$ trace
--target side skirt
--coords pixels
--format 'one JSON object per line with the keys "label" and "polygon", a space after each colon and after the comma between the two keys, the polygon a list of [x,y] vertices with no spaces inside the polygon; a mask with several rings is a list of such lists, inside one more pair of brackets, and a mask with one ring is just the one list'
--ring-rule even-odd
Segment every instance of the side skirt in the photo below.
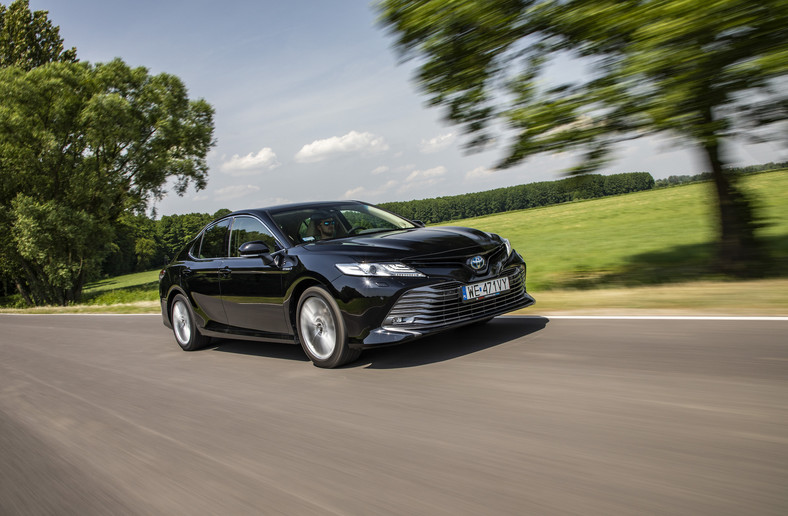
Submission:
{"label": "side skirt", "polygon": [[263,332],[223,325],[215,323],[210,323],[207,327],[198,329],[203,335],[216,338],[225,338],[254,341],[271,342],[294,344],[298,344],[297,338],[293,335]]}

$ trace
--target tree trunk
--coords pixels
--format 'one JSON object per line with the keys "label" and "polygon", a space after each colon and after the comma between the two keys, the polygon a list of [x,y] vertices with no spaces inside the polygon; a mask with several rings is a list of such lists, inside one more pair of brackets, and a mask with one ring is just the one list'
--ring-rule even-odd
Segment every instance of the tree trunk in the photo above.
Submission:
{"label": "tree trunk", "polygon": [[723,272],[739,276],[757,276],[760,268],[761,249],[755,237],[755,230],[758,226],[751,202],[745,194],[736,187],[737,177],[723,170],[720,154],[719,143],[715,138],[704,143],[704,150],[710,163],[717,196],[719,215],[718,257],[719,265]]}
{"label": "tree trunk", "polygon": [[33,306],[34,304],[33,300],[30,297],[25,289],[19,281],[15,279],[15,285],[18,291],[27,305],[29,306]]}
{"label": "tree trunk", "polygon": [[65,305],[69,303],[78,303],[81,299],[82,291],[84,283],[84,267],[78,275],[73,284],[72,287],[65,290],[65,301],[63,304]]}

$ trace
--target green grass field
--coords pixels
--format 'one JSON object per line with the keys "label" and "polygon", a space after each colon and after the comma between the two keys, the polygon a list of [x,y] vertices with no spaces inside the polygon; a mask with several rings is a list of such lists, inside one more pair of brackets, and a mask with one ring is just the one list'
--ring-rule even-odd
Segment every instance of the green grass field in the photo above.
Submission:
{"label": "green grass field", "polygon": [[[465,225],[501,234],[525,257],[528,264],[528,285],[533,290],[634,286],[721,279],[714,266],[716,228],[714,198],[711,183],[700,183],[600,199],[463,220],[444,225]],[[754,195],[767,225],[759,231],[771,259],[762,270],[753,271],[756,277],[788,277],[788,170],[744,177],[743,187]]]}
{"label": "green grass field", "polygon": [[[754,276],[766,279],[743,282],[721,276],[714,267],[715,215],[714,198],[711,183],[696,184],[463,220],[443,225],[464,225],[500,234],[508,238],[528,262],[528,289],[537,296],[537,310],[560,311],[573,308],[594,311],[609,309],[676,309],[684,311],[703,310],[718,312],[788,314],[788,170],[744,177],[742,184],[756,199],[765,224],[760,233],[770,260]],[[69,311],[158,311],[157,292],[158,270],[101,280],[85,287],[84,304]],[[62,311],[55,308],[35,311]]]}
{"label": "green grass field", "polygon": [[86,286],[83,292],[83,303],[90,305],[108,305],[132,303],[143,301],[158,301],[158,277],[159,269],[137,273],[105,279]]}

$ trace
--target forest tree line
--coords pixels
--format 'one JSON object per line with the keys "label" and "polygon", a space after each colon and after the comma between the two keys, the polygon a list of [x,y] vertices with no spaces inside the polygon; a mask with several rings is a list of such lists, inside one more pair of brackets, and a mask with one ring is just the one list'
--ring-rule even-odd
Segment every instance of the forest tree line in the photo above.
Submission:
{"label": "forest tree line", "polygon": [[[509,211],[540,207],[569,202],[623,194],[690,183],[711,181],[711,173],[702,173],[694,175],[672,175],[665,179],[654,180],[648,172],[632,172],[609,175],[591,174],[570,177],[559,180],[525,184],[472,193],[417,200],[383,203],[379,206],[412,220],[419,220],[426,223],[437,223],[487,215]],[[743,175],[788,168],[788,162],[783,163],[772,163],[727,169],[730,173]]]}
{"label": "forest tree line", "polygon": [[561,180],[537,182],[472,193],[428,199],[383,203],[379,206],[412,220],[419,220],[425,223],[435,223],[481,216],[509,211],[541,207],[579,200],[591,199],[652,189],[656,185],[653,177],[648,172],[634,172],[609,175],[593,174],[569,177]]}

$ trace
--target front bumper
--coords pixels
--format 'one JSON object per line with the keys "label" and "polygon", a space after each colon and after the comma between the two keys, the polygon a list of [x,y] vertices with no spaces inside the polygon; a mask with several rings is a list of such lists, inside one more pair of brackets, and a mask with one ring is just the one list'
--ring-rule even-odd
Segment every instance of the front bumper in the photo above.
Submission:
{"label": "front bumper", "polygon": [[510,289],[494,296],[472,301],[463,301],[461,291],[463,284],[454,280],[411,289],[404,293],[391,308],[382,325],[369,333],[357,347],[366,348],[399,343],[484,320],[532,305],[536,300],[525,291],[525,267],[517,265],[506,270],[500,275],[509,277]]}

